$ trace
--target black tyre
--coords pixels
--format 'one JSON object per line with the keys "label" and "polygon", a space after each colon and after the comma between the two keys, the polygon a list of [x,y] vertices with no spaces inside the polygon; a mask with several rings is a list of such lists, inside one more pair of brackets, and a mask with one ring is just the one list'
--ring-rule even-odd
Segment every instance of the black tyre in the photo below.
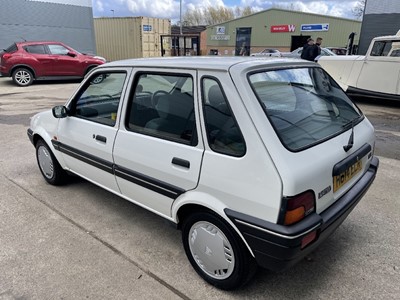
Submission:
{"label": "black tyre", "polygon": [[95,77],[91,80],[91,83],[95,84],[99,84],[99,83],[103,82],[106,77],[104,74],[101,74]]}
{"label": "black tyre", "polygon": [[47,182],[53,185],[59,185],[65,183],[68,176],[65,170],[63,170],[55,157],[51,151],[48,146],[43,140],[39,140],[36,145],[36,156],[39,168],[43,176]]}
{"label": "black tyre", "polygon": [[183,242],[185,251],[188,258],[193,267],[202,278],[211,284],[221,289],[228,290],[239,288],[248,282],[253,276],[257,268],[255,261],[242,241],[235,231],[222,218],[215,214],[210,212],[196,212],[187,217],[183,222],[182,233]]}
{"label": "black tyre", "polygon": [[20,86],[28,86],[32,84],[34,77],[33,79],[33,74],[29,69],[23,68],[17,68],[12,74],[12,78],[15,84],[19,85]]}

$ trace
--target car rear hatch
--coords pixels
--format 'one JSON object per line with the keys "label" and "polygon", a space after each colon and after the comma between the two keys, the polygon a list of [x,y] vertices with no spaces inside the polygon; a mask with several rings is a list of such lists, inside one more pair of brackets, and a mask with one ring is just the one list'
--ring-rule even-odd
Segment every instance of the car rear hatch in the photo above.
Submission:
{"label": "car rear hatch", "polygon": [[283,184],[283,205],[286,197],[292,197],[311,192],[314,196],[315,204],[313,211],[320,213],[332,205],[354,185],[368,169],[372,159],[375,139],[373,127],[357,107],[349,99],[336,83],[320,67],[298,67],[259,72],[255,72],[249,76],[250,84],[270,123],[270,128],[261,129],[260,133],[279,171]]}
{"label": "car rear hatch", "polygon": [[0,66],[4,64],[5,64],[6,60],[10,57],[11,57],[11,53],[16,52],[18,49],[17,45],[15,43],[9,46],[9,47],[5,49],[1,52],[0,53]]}

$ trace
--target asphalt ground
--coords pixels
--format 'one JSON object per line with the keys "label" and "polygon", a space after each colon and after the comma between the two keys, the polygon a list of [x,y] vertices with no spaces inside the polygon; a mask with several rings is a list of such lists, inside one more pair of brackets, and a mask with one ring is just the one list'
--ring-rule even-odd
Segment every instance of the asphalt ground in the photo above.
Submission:
{"label": "asphalt ground", "polygon": [[230,292],[221,291],[207,284],[195,273],[184,254],[180,233],[161,218],[82,179],[75,178],[67,185],[58,188],[47,184],[41,175],[36,163],[35,152],[26,135],[30,117],[36,113],[65,102],[79,84],[75,82],[41,82],[25,88],[14,86],[9,78],[0,78],[0,300],[17,299],[400,299],[400,105],[388,102],[357,100],[358,104],[377,129],[376,155],[380,158],[380,168],[376,180],[361,202],[332,236],[314,252],[298,265],[283,273],[275,273],[260,269],[250,284],[241,290]]}

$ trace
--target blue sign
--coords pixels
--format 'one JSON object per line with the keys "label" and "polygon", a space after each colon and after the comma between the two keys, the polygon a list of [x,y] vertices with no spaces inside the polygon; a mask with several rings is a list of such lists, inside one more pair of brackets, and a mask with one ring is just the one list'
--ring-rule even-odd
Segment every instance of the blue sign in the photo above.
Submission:
{"label": "blue sign", "polygon": [[143,25],[143,31],[152,31],[152,25]]}
{"label": "blue sign", "polygon": [[301,27],[301,31],[328,31],[329,29],[329,24],[302,24]]}

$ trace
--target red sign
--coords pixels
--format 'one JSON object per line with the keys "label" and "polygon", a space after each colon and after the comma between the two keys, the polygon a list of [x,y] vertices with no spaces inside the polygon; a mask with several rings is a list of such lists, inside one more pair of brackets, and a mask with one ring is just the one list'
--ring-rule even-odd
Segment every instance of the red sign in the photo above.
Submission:
{"label": "red sign", "polygon": [[289,24],[287,25],[272,25],[271,27],[271,31],[272,33],[287,32],[295,32],[296,28],[295,25]]}

